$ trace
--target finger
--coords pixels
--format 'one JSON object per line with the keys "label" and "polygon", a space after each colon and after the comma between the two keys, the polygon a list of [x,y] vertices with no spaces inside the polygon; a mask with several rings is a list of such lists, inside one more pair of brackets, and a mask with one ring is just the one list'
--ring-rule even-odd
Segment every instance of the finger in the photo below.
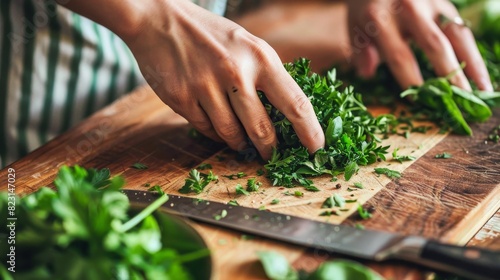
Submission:
{"label": "finger", "polygon": [[373,77],[376,72],[378,66],[380,62],[380,58],[378,52],[376,48],[372,43],[365,48],[359,51],[361,52],[354,58],[356,67],[357,75],[365,79]]}
{"label": "finger", "polygon": [[277,141],[276,133],[272,122],[258,96],[254,85],[249,85],[232,86],[228,93],[229,99],[234,111],[241,122],[248,136],[259,152],[263,159],[270,159],[272,152],[272,148],[276,147]]}
{"label": "finger", "polygon": [[216,133],[223,141],[227,143],[230,148],[234,150],[240,150],[245,148],[247,142],[245,138],[245,133],[238,119],[232,109],[226,94],[225,92],[218,94],[206,94],[200,97],[199,101],[201,106],[210,120]]}
{"label": "finger", "polygon": [[470,85],[458,61],[453,48],[450,42],[436,23],[427,17],[420,17],[416,16],[414,20],[413,24],[409,25],[409,30],[418,46],[422,49],[434,67],[435,71],[438,76],[446,76],[452,73],[457,72],[449,79],[453,84],[467,90],[471,90]]}
{"label": "finger", "polygon": [[477,47],[473,33],[469,28],[455,24],[448,24],[443,29],[444,34],[446,35],[454,49],[457,57],[459,60],[465,62],[466,66],[464,69],[466,75],[476,83],[480,90],[493,91],[493,87],[490,80],[488,71],[480,53]]}
{"label": "finger", "polygon": [[184,114],[187,121],[199,132],[215,141],[220,142],[224,142],[215,131],[213,127],[209,118],[202,108],[198,105],[190,109],[190,114]]}
{"label": "finger", "polygon": [[396,24],[391,21],[391,22],[384,24],[378,19],[374,18],[373,21],[378,31],[378,35],[373,37],[373,38],[382,58],[384,59],[388,66],[402,88],[407,88],[410,86],[419,85],[423,83],[423,79],[417,62],[412,51],[405,40],[402,37],[400,31],[396,28]]}
{"label": "finger", "polygon": [[279,61],[272,61],[262,66],[262,71],[257,81],[257,89],[262,90],[270,102],[279,110],[284,114],[291,123],[301,142],[308,150],[311,154],[324,146],[325,142],[324,133],[318,121],[311,103],[298,85],[283,67]]}

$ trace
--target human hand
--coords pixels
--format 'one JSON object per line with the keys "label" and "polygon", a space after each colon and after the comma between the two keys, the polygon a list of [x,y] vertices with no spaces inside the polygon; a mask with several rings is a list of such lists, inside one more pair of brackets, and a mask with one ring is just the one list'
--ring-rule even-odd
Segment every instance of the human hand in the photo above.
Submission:
{"label": "human hand", "polygon": [[[403,89],[413,85],[420,85],[423,81],[418,65],[408,44],[408,39],[414,41],[418,47],[422,49],[434,67],[437,76],[444,76],[457,71],[450,79],[452,83],[467,90],[471,90],[467,77],[476,83],[480,90],[493,91],[486,67],[478,50],[472,33],[469,28],[455,24],[442,24],[440,15],[452,19],[458,16],[458,12],[452,4],[447,0],[349,0],[348,22],[352,48],[353,63],[359,75],[365,77],[372,76],[381,60],[385,61]],[[460,68],[460,62],[466,62],[463,72]]]}
{"label": "human hand", "polygon": [[232,149],[240,150],[245,148],[247,135],[264,159],[269,158],[277,141],[275,130],[268,115],[257,94],[257,90],[264,92],[269,101],[285,115],[293,125],[303,145],[313,152],[324,146],[324,134],[315,115],[312,105],[296,83],[286,71],[275,51],[264,41],[252,35],[238,25],[231,21],[213,14],[187,1],[155,1],[147,1],[147,14],[141,25],[141,31],[134,36],[124,36],[125,41],[133,52],[146,79],[160,98],[176,112],[184,117],[199,131],[210,138],[226,142]]}

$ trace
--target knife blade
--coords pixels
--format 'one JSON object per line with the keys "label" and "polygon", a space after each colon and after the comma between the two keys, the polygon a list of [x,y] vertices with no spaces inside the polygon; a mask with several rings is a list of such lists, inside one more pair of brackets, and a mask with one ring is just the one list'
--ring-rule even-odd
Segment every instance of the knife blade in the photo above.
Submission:
{"label": "knife blade", "polygon": [[[160,208],[167,212],[194,220],[264,237],[307,247],[367,260],[382,261],[393,259],[409,262],[475,279],[497,279],[500,274],[500,251],[494,251],[473,247],[464,247],[447,244],[417,236],[407,236],[394,233],[364,229],[358,229],[353,227],[310,220],[299,217],[240,206],[236,206],[205,200],[175,195],[169,195],[169,200]],[[150,192],[131,190],[123,190],[132,204],[137,203],[148,204],[157,199],[157,194]],[[220,215],[223,211],[227,213],[223,218],[215,220],[214,216]]]}

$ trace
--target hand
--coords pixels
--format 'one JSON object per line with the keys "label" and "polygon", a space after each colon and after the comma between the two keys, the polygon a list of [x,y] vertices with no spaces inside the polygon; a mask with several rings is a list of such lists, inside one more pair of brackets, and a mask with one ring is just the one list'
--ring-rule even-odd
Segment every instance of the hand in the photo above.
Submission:
{"label": "hand", "polygon": [[269,158],[277,141],[276,134],[271,121],[257,95],[256,90],[264,92],[270,102],[286,115],[293,125],[303,145],[313,152],[324,146],[324,134],[308,99],[284,68],[276,53],[268,44],[249,33],[233,22],[213,14],[187,1],[155,1],[147,2],[151,9],[145,9],[147,13],[136,36],[124,36],[124,40],[128,44],[135,56],[146,79],[161,99],[175,111],[187,119],[198,131],[215,140],[223,140],[233,149],[238,150],[245,149],[247,134],[263,158]]}
{"label": "hand", "polygon": [[[420,85],[423,81],[415,58],[412,53],[407,41],[409,39],[413,40],[424,52],[434,67],[437,76],[445,76],[458,70],[457,74],[451,78],[452,83],[467,90],[471,90],[467,77],[474,81],[480,89],[489,91],[493,90],[486,67],[477,48],[472,32],[467,27],[454,24],[440,25],[440,14],[452,19],[459,15],[453,4],[446,0],[348,0],[349,12],[348,18],[349,30],[353,54],[353,62],[359,74],[366,77],[373,75],[380,60],[385,60],[394,75],[402,87],[406,88],[412,85]],[[464,71],[460,71],[460,62],[465,62],[466,66]]]}

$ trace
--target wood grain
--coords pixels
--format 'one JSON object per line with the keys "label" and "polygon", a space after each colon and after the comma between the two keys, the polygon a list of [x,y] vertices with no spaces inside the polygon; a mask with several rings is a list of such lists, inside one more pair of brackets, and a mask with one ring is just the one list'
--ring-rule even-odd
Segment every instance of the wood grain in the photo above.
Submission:
{"label": "wood grain", "polygon": [[[272,211],[335,223],[355,224],[360,223],[369,228],[423,236],[457,244],[465,244],[490,219],[481,232],[494,238],[483,238],[478,234],[469,245],[498,248],[498,215],[489,219],[500,207],[500,148],[490,143],[484,143],[485,135],[493,125],[500,123],[499,110],[488,123],[474,126],[474,138],[439,134],[435,127],[425,134],[412,133],[409,139],[395,135],[384,141],[385,145],[400,149],[398,153],[416,156],[416,161],[400,163],[391,160],[364,167],[347,183],[340,175],[336,183],[326,176],[313,179],[320,192],[308,192],[301,188],[286,189],[272,186],[266,178],[257,176],[257,171],[263,164],[256,159],[256,151],[251,149],[235,152],[230,151],[223,145],[209,140],[189,137],[190,128],[186,121],[167,107],[148,88],[142,88],[97,113],[81,124],[6,168],[0,171],[0,190],[6,190],[7,168],[13,168],[16,173],[16,193],[23,195],[51,182],[60,166],[76,164],[98,168],[108,167],[114,175],[122,174],[126,179],[128,189],[144,189],[146,184],[159,185],[169,193],[177,194],[189,170],[204,162],[212,164],[214,173],[220,176],[218,183],[209,185],[198,197],[223,202],[235,199],[242,205],[256,208],[263,207]],[[273,249],[284,253],[295,267],[311,270],[324,260],[338,257],[264,239],[242,240],[239,233],[201,224],[194,224],[214,252],[215,268],[214,279],[262,279],[261,271],[256,263],[255,251]],[[322,202],[334,192],[374,209],[372,220],[361,221],[356,214],[357,203],[349,203],[340,216],[320,217]],[[397,263],[383,264],[366,263],[385,276],[394,279],[418,279],[424,276],[421,269]],[[237,195],[234,188],[238,184],[245,185],[248,179],[255,177],[263,183],[259,191],[248,196]],[[386,167],[403,172],[402,178],[394,181],[373,173],[373,167]],[[243,171],[248,175],[243,178],[231,180],[222,176]],[[435,153],[450,152],[454,158],[445,160],[434,159]],[[131,167],[137,161],[149,166],[148,170],[138,170]],[[354,182],[361,182],[366,188],[352,191]],[[289,194],[297,190],[304,192],[304,196],[299,198]],[[374,114],[384,113],[385,108],[371,108]],[[280,199],[280,204],[270,205],[272,199]]]}

